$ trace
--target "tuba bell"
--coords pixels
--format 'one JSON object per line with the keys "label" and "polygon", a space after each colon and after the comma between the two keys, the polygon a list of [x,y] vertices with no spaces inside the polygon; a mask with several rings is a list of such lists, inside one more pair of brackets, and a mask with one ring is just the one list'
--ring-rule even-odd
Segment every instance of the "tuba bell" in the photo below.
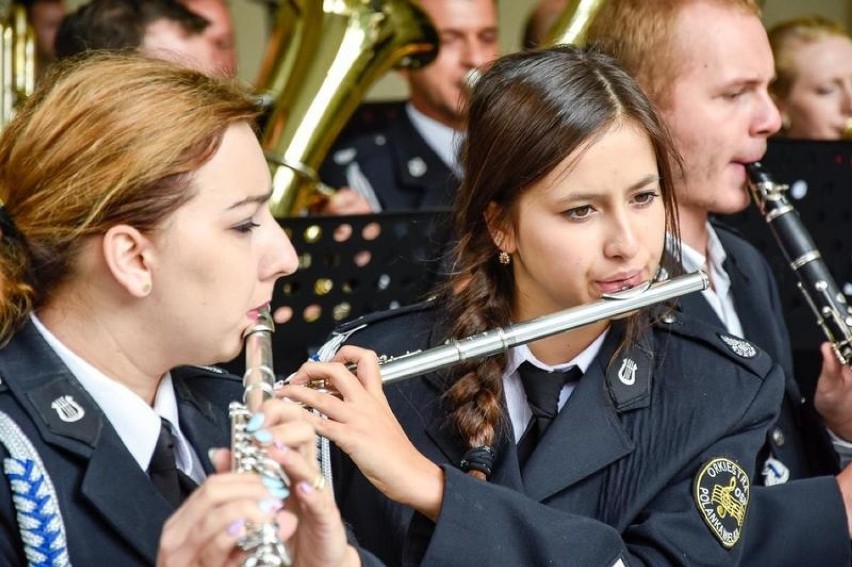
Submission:
{"label": "tuba bell", "polygon": [[572,44],[581,45],[585,43],[586,33],[598,12],[606,0],[570,0],[549,30],[543,43],[548,46],[564,44]]}
{"label": "tuba bell", "polygon": [[262,134],[262,142],[273,176],[273,191],[270,204],[274,217],[279,218],[303,214],[325,198],[316,172],[337,136],[372,84],[393,67],[417,68],[432,61],[437,53],[437,34],[427,15],[415,2],[403,0],[294,0],[279,7],[278,29],[274,30],[263,61],[257,87],[264,97],[273,98],[272,111]]}
{"label": "tuba bell", "polygon": [[0,91],[0,131],[10,121],[15,112],[32,92],[35,85],[35,34],[27,19],[26,9],[21,3],[4,0],[0,0],[0,80],[2,80],[2,91]]}

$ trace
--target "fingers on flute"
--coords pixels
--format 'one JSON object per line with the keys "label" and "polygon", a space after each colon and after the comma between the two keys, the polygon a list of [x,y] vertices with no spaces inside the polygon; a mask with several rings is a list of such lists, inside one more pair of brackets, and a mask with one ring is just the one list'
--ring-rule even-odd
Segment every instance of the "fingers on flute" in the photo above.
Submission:
{"label": "fingers on flute", "polygon": [[346,365],[354,365],[357,369],[356,374],[358,379],[370,393],[374,395],[382,391],[382,384],[377,354],[374,351],[350,345],[345,345],[338,351],[333,359],[336,362],[340,362]]}

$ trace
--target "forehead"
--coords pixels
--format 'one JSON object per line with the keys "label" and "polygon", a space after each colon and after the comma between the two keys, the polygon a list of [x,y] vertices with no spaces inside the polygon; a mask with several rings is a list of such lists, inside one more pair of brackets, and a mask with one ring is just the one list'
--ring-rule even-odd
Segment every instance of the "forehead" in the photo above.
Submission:
{"label": "forehead", "polygon": [[678,78],[696,78],[714,83],[722,83],[730,81],[753,80],[763,81],[771,78],[774,73],[773,57],[766,33],[762,23],[757,16],[741,8],[720,5],[710,2],[699,1],[686,4],[680,9],[674,23],[674,31],[670,48],[672,56],[679,60]]}
{"label": "forehead", "polygon": [[791,54],[799,71],[807,71],[815,67],[831,70],[843,71],[848,72],[852,65],[852,41],[845,37],[839,36],[826,36],[812,41],[797,40],[791,44]]}
{"label": "forehead", "polygon": [[467,28],[492,27],[497,26],[497,12],[494,0],[421,0],[420,4],[427,13],[438,30]]}

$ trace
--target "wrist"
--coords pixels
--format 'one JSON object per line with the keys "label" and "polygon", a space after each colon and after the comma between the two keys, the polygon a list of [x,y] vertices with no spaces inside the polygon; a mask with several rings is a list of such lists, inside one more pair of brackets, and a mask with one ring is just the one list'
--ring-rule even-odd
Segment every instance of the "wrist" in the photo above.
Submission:
{"label": "wrist", "polygon": [[408,492],[407,504],[434,522],[440,513],[444,489],[444,475],[442,469],[432,462],[423,457],[417,472],[412,478],[412,490]]}
{"label": "wrist", "polygon": [[356,549],[351,545],[347,545],[346,554],[342,563],[340,567],[361,567],[361,562],[360,555]]}

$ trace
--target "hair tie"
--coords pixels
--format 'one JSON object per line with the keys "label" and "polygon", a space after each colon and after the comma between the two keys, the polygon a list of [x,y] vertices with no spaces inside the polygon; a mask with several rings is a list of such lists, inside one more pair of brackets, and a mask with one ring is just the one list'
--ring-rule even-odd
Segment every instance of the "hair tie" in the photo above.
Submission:
{"label": "hair tie", "polygon": [[494,451],[491,446],[483,445],[469,449],[464,455],[460,462],[459,466],[462,471],[467,472],[471,470],[475,470],[483,473],[486,477],[490,476],[493,465],[494,457]]}

